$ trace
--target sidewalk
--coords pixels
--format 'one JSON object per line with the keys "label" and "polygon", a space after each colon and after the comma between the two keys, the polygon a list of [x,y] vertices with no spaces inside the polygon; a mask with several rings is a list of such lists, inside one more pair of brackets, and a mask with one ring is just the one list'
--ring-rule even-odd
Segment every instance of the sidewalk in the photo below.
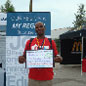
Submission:
{"label": "sidewalk", "polygon": [[81,73],[81,65],[80,64],[70,65],[65,65],[57,63],[55,65],[54,71],[54,75],[53,86],[85,86],[86,84],[86,73],[82,73],[82,76]]}

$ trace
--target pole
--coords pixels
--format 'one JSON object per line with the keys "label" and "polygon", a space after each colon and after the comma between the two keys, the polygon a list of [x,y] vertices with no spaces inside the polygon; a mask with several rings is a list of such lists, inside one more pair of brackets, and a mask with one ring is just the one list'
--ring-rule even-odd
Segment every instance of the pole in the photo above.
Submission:
{"label": "pole", "polygon": [[32,0],[30,0],[29,11],[30,12],[32,12]]}
{"label": "pole", "polygon": [[82,35],[82,47],[81,58],[81,76],[82,74],[82,66],[83,54],[83,43],[84,39]]}

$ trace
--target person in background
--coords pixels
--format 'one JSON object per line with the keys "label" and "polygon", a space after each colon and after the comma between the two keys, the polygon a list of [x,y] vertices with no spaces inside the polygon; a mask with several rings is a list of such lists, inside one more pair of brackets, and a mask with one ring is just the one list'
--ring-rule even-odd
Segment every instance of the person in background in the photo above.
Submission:
{"label": "person in background", "polygon": [[[43,49],[41,50],[46,49],[52,49],[50,47],[51,45],[47,37],[45,37],[45,29],[46,29],[43,23],[41,22],[37,22],[35,25],[35,30],[37,34],[37,37],[34,38],[31,43],[29,47],[30,40],[27,41],[25,47],[24,51],[23,56],[19,56],[19,63],[22,64],[25,62],[26,62],[26,55],[25,51],[28,50],[36,50]],[[53,72],[53,68],[30,68],[29,70],[28,79],[29,77],[29,82],[28,86],[52,86],[52,82],[54,74]],[[55,40],[50,41],[52,42],[52,48],[54,52],[54,57],[55,55],[54,60],[56,62],[61,62],[62,61],[62,57],[60,56],[56,47],[56,45],[54,41]]]}

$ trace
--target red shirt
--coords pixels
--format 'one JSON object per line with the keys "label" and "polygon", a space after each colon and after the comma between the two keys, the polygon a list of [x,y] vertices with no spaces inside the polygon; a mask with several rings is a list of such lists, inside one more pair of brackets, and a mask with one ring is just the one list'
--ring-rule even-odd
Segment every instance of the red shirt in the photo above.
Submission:
{"label": "red shirt", "polygon": [[[52,80],[53,78],[54,73],[53,72],[53,68],[30,68],[29,71],[29,77],[30,79],[39,80]],[[36,50],[38,49],[38,44],[39,41],[39,46],[41,46],[43,41],[43,39],[39,39],[38,38],[38,43],[37,41],[36,38],[34,38],[30,46],[31,46],[30,49],[29,48],[29,46],[30,40],[27,41],[24,52],[25,54],[25,50]],[[52,42],[52,48],[54,51],[54,55],[55,57],[58,53],[55,42],[54,41],[53,39]],[[45,37],[44,41],[45,39],[44,48],[46,49],[50,49],[50,43],[47,37],[46,39]]]}

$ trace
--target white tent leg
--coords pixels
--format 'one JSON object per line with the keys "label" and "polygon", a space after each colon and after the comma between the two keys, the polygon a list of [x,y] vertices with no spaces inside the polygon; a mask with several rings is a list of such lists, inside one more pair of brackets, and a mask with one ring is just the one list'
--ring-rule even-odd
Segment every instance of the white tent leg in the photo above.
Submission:
{"label": "white tent leg", "polygon": [[82,66],[83,54],[83,42],[84,38],[82,36],[82,47],[81,58],[81,77],[82,75]]}

